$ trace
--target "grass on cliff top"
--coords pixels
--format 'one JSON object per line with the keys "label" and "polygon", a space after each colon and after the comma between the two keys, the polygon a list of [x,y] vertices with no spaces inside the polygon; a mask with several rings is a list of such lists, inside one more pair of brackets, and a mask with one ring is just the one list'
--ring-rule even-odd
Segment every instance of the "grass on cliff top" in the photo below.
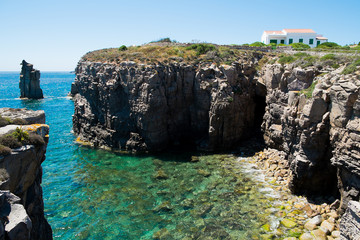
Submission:
{"label": "grass on cliff top", "polygon": [[354,57],[350,56],[343,56],[332,54],[327,54],[321,57],[308,54],[306,53],[300,52],[292,55],[286,54],[280,54],[277,59],[277,62],[281,64],[294,64],[294,66],[298,66],[304,68],[311,66],[315,66],[319,68],[330,67],[334,69],[336,69],[340,67],[340,66],[349,62],[355,62],[356,65],[356,61],[354,61]]}
{"label": "grass on cliff top", "polygon": [[89,61],[100,62],[119,63],[123,61],[133,61],[138,63],[151,64],[161,62],[165,63],[174,61],[179,62],[196,63],[203,61],[229,64],[237,60],[240,56],[244,54],[244,51],[239,50],[228,47],[212,45],[213,44],[198,43],[200,44],[194,44],[187,46],[158,46],[148,45],[116,48],[112,48],[93,51],[88,53],[83,56],[83,59]]}
{"label": "grass on cliff top", "polygon": [[342,72],[342,74],[351,74],[355,72],[357,69],[359,65],[360,67],[360,58],[357,58],[357,59],[352,62],[352,63],[345,67],[345,68]]}

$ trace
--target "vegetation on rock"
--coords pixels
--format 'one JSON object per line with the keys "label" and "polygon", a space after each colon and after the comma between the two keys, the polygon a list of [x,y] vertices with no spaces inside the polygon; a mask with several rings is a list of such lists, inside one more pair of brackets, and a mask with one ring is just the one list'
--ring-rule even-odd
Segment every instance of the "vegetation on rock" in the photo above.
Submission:
{"label": "vegetation on rock", "polygon": [[305,95],[308,99],[312,98],[312,94],[314,90],[317,83],[317,81],[313,81],[309,88],[305,89],[300,91],[300,93]]}
{"label": "vegetation on rock", "polygon": [[253,43],[248,46],[257,47],[263,47],[267,45],[261,42],[255,42]]}
{"label": "vegetation on rock", "polygon": [[196,64],[202,61],[207,62],[214,62],[218,64],[229,64],[234,61],[235,61],[245,54],[245,51],[229,47],[230,46],[218,46],[213,44],[199,43],[200,44],[182,45],[171,44],[163,46],[164,45],[153,45],[151,44],[139,46],[132,46],[120,51],[119,48],[112,48],[93,51],[84,55],[82,59],[86,61],[111,63],[118,64],[124,61],[131,61],[144,64],[151,64],[175,62],[185,62],[191,64]]}
{"label": "vegetation on rock", "polygon": [[289,45],[296,49],[309,49],[310,47],[310,46],[304,43],[293,43]]}
{"label": "vegetation on rock", "polygon": [[16,141],[22,142],[29,139],[29,133],[21,128],[17,127],[15,131],[11,134],[18,140]]}
{"label": "vegetation on rock", "polygon": [[7,135],[1,136],[0,137],[0,145],[2,145],[6,147],[13,148],[18,148],[22,146],[21,142],[19,141],[18,140],[14,135],[10,134]]}
{"label": "vegetation on rock", "polygon": [[2,117],[0,114],[0,127],[3,127],[10,124],[20,125],[24,125],[28,124],[26,120],[19,118],[13,119],[13,120],[9,118],[5,117]]}
{"label": "vegetation on rock", "polygon": [[11,153],[11,149],[10,148],[0,144],[0,156],[5,156],[10,154]]}
{"label": "vegetation on rock", "polygon": [[0,114],[0,127],[3,127],[11,123],[11,120],[7,118],[3,118]]}
{"label": "vegetation on rock", "polygon": [[126,51],[127,49],[128,48],[124,45],[123,45],[119,47],[119,51]]}
{"label": "vegetation on rock", "polygon": [[39,135],[34,133],[30,133],[28,139],[25,140],[24,143],[25,144],[37,146],[41,146],[45,144],[45,142],[43,138]]}
{"label": "vegetation on rock", "polygon": [[350,74],[354,73],[357,69],[358,66],[360,66],[360,58],[357,59],[352,62],[352,63],[347,66],[346,67],[342,72],[342,74]]}
{"label": "vegetation on rock", "polygon": [[341,46],[336,43],[332,42],[325,42],[320,44],[315,48],[341,48]]}

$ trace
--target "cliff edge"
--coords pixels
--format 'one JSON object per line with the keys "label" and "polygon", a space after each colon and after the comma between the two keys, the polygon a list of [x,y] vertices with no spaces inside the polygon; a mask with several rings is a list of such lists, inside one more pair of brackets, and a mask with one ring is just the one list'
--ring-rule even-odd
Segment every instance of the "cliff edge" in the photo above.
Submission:
{"label": "cliff edge", "polygon": [[41,184],[42,174],[42,169],[41,164],[45,159],[45,155],[49,130],[49,126],[45,124],[45,116],[44,111],[33,111],[22,109],[0,108],[0,215],[1,219],[0,230],[0,239],[52,239],[52,231],[50,226],[44,216],[44,207]]}
{"label": "cliff edge", "polygon": [[[75,110],[73,121],[74,132],[79,135],[80,140],[89,142],[95,146],[103,146],[113,149],[158,151],[174,146],[183,146],[189,144],[201,150],[221,150],[236,147],[241,140],[249,138],[261,129],[265,143],[269,147],[283,151],[288,161],[292,175],[290,183],[291,190],[297,194],[341,197],[340,213],[345,211],[349,201],[360,201],[360,149],[359,145],[360,135],[360,102],[359,98],[360,84],[359,58],[329,54],[319,57],[300,52],[292,55],[247,51],[239,52],[219,47],[208,51],[195,53],[195,57],[186,50],[194,48],[140,46],[126,51],[113,49],[95,51],[84,56],[79,63],[76,70],[76,78],[72,88],[74,96]],[[158,55],[158,61],[151,60]],[[222,56],[228,57],[225,61]]]}

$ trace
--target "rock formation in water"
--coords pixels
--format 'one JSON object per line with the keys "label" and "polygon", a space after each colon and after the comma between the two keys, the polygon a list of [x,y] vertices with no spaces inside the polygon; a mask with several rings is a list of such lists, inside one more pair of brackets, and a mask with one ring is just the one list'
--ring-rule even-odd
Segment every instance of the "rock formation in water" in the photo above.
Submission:
{"label": "rock formation in water", "polygon": [[[45,159],[45,155],[49,130],[49,126],[45,124],[45,115],[43,111],[32,111],[24,109],[19,109],[1,108],[0,112],[2,123],[5,118],[9,125],[0,127],[0,139],[1,144],[12,144],[9,146],[0,145],[0,217],[1,221],[0,228],[0,240],[3,235],[7,239],[45,239],[52,239],[52,231],[50,226],[44,216],[44,207],[41,184],[42,176],[42,169],[41,164]],[[19,128],[29,133],[29,138],[26,138],[22,144],[6,141],[6,136],[10,135]],[[13,125],[16,123],[21,125]]]}
{"label": "rock formation in water", "polygon": [[21,69],[19,86],[21,95],[20,94],[20,98],[39,99],[43,98],[43,93],[41,88],[40,87],[40,71],[33,68],[33,65],[23,60],[21,64],[22,65],[22,69]]}
{"label": "rock formation in water", "polygon": [[259,65],[259,60],[262,56],[258,54],[246,54],[231,64],[217,66],[210,63],[188,64],[182,61],[170,63],[144,65],[131,62],[110,63],[81,60],[76,70],[76,78],[73,86],[75,97],[75,113],[73,119],[74,132],[82,139],[98,146],[131,150],[163,150],[172,145],[190,143],[203,150],[221,150],[237,146],[239,141],[253,135],[257,122],[262,122],[261,126],[267,146],[284,151],[292,172],[290,187],[294,193],[312,195],[341,195],[341,211],[345,210],[350,200],[360,201],[360,103],[359,94],[360,88],[359,71],[352,74],[341,74],[343,66],[336,70],[329,67],[325,69],[319,66],[301,67],[291,64],[268,63]]}

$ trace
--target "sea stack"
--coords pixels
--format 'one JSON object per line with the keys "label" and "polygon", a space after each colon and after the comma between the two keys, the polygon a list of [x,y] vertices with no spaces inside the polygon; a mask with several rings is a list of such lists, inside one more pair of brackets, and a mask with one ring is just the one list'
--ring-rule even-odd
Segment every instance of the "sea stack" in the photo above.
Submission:
{"label": "sea stack", "polygon": [[33,68],[33,65],[23,60],[21,64],[22,65],[22,69],[21,69],[19,86],[21,94],[20,98],[39,99],[43,98],[43,93],[41,88],[40,87],[40,71]]}

